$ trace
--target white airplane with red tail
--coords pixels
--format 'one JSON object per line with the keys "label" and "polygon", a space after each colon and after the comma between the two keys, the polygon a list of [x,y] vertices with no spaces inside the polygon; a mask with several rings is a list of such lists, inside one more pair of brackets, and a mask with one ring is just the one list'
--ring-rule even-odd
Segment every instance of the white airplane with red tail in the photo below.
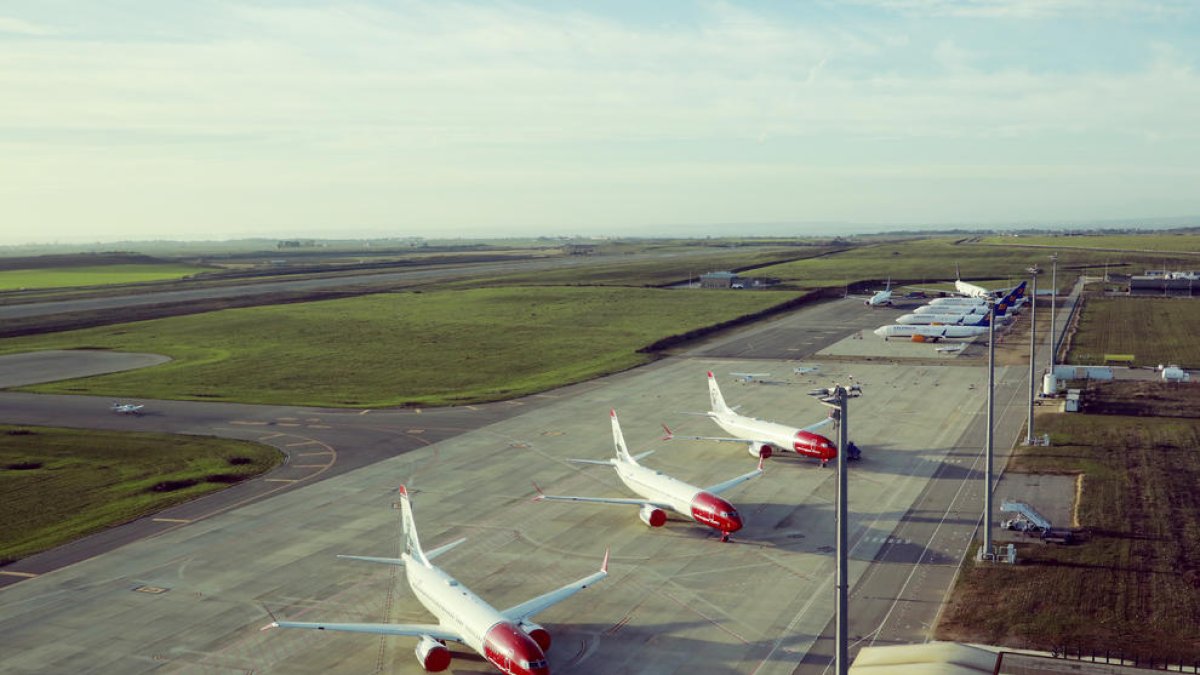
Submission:
{"label": "white airplane with red tail", "polygon": [[710,370],[708,376],[711,410],[707,413],[697,413],[708,417],[734,437],[686,436],[676,436],[665,424],[666,439],[699,440],[745,443],[751,455],[764,459],[776,453],[792,453],[820,460],[822,467],[837,456],[837,446],[826,437],[814,432],[834,422],[833,418],[829,417],[807,427],[799,428],[742,415],[726,404],[713,374]]}
{"label": "white airplane with red tail", "polygon": [[421,638],[416,647],[417,660],[426,671],[439,672],[447,669],[452,657],[444,642],[452,641],[464,644],[477,652],[502,672],[511,675],[548,675],[550,671],[545,654],[551,643],[549,631],[530,620],[532,616],[570,597],[607,576],[608,556],[607,550],[599,571],[575,582],[502,611],[498,611],[432,563],[433,559],[465,541],[461,539],[425,553],[419,541],[406,488],[400,487],[405,550],[399,559],[358,556],[337,556],[345,559],[404,566],[409,585],[419,601],[438,618],[438,624],[383,624],[274,621],[263,628],[301,628],[416,637]]}
{"label": "white airplane with red tail", "polygon": [[640,519],[650,527],[659,527],[666,523],[668,510],[720,531],[722,541],[728,541],[730,534],[741,529],[744,524],[733,505],[716,495],[763,473],[761,459],[757,470],[705,489],[699,488],[639,464],[638,460],[654,452],[650,451],[634,456],[629,454],[615,411],[610,411],[616,458],[608,460],[569,460],[578,463],[609,465],[614,467],[622,481],[643,498],[629,499],[546,495],[534,484],[538,492],[535,501],[550,500],[569,501],[638,506]]}

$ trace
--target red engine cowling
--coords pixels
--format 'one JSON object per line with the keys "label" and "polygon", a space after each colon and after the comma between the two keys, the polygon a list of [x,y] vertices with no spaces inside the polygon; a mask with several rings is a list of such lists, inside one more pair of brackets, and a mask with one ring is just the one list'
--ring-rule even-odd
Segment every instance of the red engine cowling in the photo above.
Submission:
{"label": "red engine cowling", "polygon": [[525,633],[529,635],[540,648],[545,652],[549,650],[551,643],[551,635],[545,628],[538,624],[531,622],[523,622],[518,625]]}
{"label": "red engine cowling", "polygon": [[911,338],[912,342],[922,343],[927,342],[926,336],[919,334],[913,334]]}
{"label": "red engine cowling", "polygon": [[646,524],[651,527],[660,527],[664,525],[667,519],[667,514],[662,509],[647,505],[643,505],[639,511],[639,518]]}
{"label": "red engine cowling", "polygon": [[772,456],[773,452],[773,448],[770,444],[764,443],[759,443],[755,442],[748,445],[748,451],[751,456],[764,459]]}
{"label": "red engine cowling", "polygon": [[416,646],[415,653],[419,662],[427,672],[440,672],[445,670],[449,667],[451,660],[451,653],[444,645],[425,635]]}

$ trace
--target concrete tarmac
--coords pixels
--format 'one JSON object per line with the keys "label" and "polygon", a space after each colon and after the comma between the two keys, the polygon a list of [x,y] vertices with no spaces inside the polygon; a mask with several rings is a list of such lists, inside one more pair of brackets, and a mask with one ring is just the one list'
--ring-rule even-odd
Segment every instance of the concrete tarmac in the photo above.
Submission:
{"label": "concrete tarmac", "polygon": [[[631,497],[608,467],[569,464],[569,457],[604,459],[613,452],[606,411],[616,407],[632,451],[656,450],[644,463],[703,487],[749,471],[756,461],[738,444],[660,440],[663,421],[681,435],[722,433],[709,420],[680,413],[707,409],[704,371],[716,371],[728,402],[755,416],[803,425],[823,418],[826,409],[807,395],[809,387],[854,376],[867,392],[851,406],[851,438],[863,449],[864,460],[851,466],[851,588],[877,594],[879,603],[864,620],[884,640],[928,631],[979,514],[960,499],[965,485],[977,483],[985,370],[932,364],[890,365],[887,350],[868,360],[825,362],[810,349],[835,343],[839,333],[831,331],[782,359],[689,355],[511,405],[464,432],[457,417],[474,411],[446,411],[446,440],[362,459],[364,464],[205,516],[0,591],[0,659],[8,672],[422,672],[412,654],[414,639],[292,630],[257,630],[269,620],[260,603],[284,619],[379,622],[429,622],[433,617],[416,602],[397,568],[336,560],[333,554],[398,555],[398,514],[391,508],[398,483],[410,485],[423,542],[431,547],[464,535],[470,539],[437,562],[496,607],[506,607],[589,573],[611,546],[611,577],[537,618],[556,636],[549,657],[557,673],[790,673],[819,656],[833,615],[833,470],[796,457],[771,459],[764,475],[726,493],[748,522],[729,545],[695,522],[671,521],[663,528],[647,529],[630,507],[532,502],[534,479],[549,493]],[[224,410],[186,402],[150,402],[169,419],[189,414],[196,433],[231,430],[272,443],[272,434],[302,434],[346,449],[378,437],[356,426],[383,414],[402,415],[387,429],[415,429],[416,412],[348,412],[233,405]],[[823,332],[838,316],[840,337],[881,324],[878,312],[844,300],[788,316],[811,333]],[[0,411],[23,410],[28,418],[73,398],[79,406],[100,404],[95,399],[3,394]],[[790,373],[796,359],[822,366],[817,373],[789,376],[787,385],[740,384],[725,373],[738,371]],[[453,646],[452,673],[492,673],[490,666],[461,646]],[[714,354],[734,354],[747,340],[740,334],[706,344]],[[134,425],[141,422],[105,413],[80,424]],[[788,332],[780,330],[771,341],[786,350]],[[1010,399],[1021,389],[1005,375]]]}

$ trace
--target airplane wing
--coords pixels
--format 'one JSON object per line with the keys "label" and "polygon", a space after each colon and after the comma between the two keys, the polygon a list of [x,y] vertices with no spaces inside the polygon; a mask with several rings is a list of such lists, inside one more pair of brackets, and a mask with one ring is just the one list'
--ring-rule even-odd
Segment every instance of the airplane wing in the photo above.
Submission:
{"label": "airplane wing", "polygon": [[507,609],[502,612],[505,617],[514,622],[524,620],[570,597],[607,576],[608,568],[609,553],[607,550],[600,570],[586,577],[557,589]]}
{"label": "airplane wing", "polygon": [[756,441],[753,439],[725,437],[697,436],[686,436],[676,435],[668,430],[668,434],[664,436],[664,440],[698,440],[724,442],[733,442],[745,444],[755,442],[770,443],[767,441]]}
{"label": "airplane wing", "polygon": [[439,640],[463,642],[461,635],[442,626],[433,624],[383,624],[361,623],[332,623],[273,621],[262,629],[275,628],[298,628],[378,634],[400,636],[411,636],[415,637],[426,636]]}
{"label": "airplane wing", "polygon": [[639,506],[648,505],[664,509],[671,509],[669,505],[657,503],[643,499],[621,498],[604,498],[572,496],[544,495],[539,489],[539,494],[533,499],[536,501],[567,501],[623,505],[632,505]]}
{"label": "airplane wing", "polygon": [[704,490],[712,494],[719,494],[733,487],[758,476],[763,473],[763,459],[760,458],[758,467],[756,470],[743,475],[707,488]]}

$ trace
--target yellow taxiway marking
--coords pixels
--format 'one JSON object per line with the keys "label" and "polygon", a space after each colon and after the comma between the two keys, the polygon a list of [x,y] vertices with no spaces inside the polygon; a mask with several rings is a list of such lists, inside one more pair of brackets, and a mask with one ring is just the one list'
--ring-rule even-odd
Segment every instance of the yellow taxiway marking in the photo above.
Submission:
{"label": "yellow taxiway marking", "polygon": [[232,424],[249,425],[264,426],[268,424],[267,422],[259,421],[253,421],[235,420],[230,422]]}
{"label": "yellow taxiway marking", "polygon": [[275,432],[277,433],[272,433],[259,438],[260,441],[264,441],[269,440],[280,437],[286,435],[281,433]]}
{"label": "yellow taxiway marking", "polygon": [[301,441],[293,443],[288,444],[284,447],[298,447],[308,445],[320,444],[320,442],[315,440],[309,440]]}
{"label": "yellow taxiway marking", "polygon": [[328,464],[305,464],[301,465],[292,465],[296,468],[324,468],[330,465]]}
{"label": "yellow taxiway marking", "polygon": [[305,457],[327,455],[332,454],[332,451],[326,450],[327,451],[315,452],[299,453],[295,456],[300,457]]}
{"label": "yellow taxiway marking", "polygon": [[365,409],[360,412],[359,415],[364,415],[369,413],[370,411],[371,413],[371,409]]}
{"label": "yellow taxiway marking", "polygon": [[186,519],[158,517],[151,519],[156,522],[179,523],[189,523],[193,521]]}
{"label": "yellow taxiway marking", "polygon": [[414,428],[412,429],[408,429],[407,428],[406,433],[411,434],[419,434],[424,433],[425,429]]}
{"label": "yellow taxiway marking", "polygon": [[298,480],[292,479],[266,478],[268,479],[264,479],[264,482],[294,483],[299,481]]}
{"label": "yellow taxiway marking", "polygon": [[317,424],[310,424],[307,428],[318,429],[328,429],[333,428],[329,425]]}
{"label": "yellow taxiway marking", "polygon": [[6,571],[0,570],[0,575],[14,576],[18,577],[29,578],[33,578],[39,576],[38,574],[32,573],[12,571]]}
{"label": "yellow taxiway marking", "polygon": [[285,427],[297,427],[302,426],[298,423],[279,422],[276,426]]}

